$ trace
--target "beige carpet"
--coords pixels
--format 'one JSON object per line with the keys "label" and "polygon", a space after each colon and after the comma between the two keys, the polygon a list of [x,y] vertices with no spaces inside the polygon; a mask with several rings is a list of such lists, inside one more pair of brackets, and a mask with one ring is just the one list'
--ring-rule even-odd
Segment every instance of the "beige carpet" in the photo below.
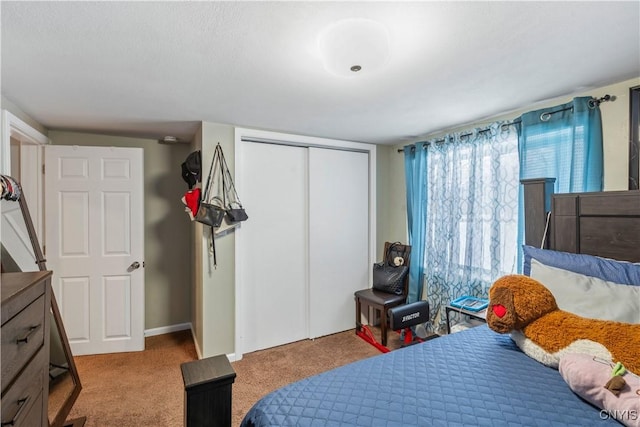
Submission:
{"label": "beige carpet", "polygon": [[268,393],[286,384],[359,360],[381,354],[378,350],[355,335],[352,330],[312,340],[306,340],[244,355],[243,359],[232,364],[237,376],[233,389],[233,407],[232,426],[238,426],[246,413],[256,401]]}
{"label": "beige carpet", "polygon": [[197,356],[190,331],[181,332],[145,338],[146,349],[142,352],[122,353],[74,357],[83,388],[70,414],[70,418],[87,416],[86,427],[181,426],[183,425],[183,407],[184,391],[180,364],[187,361],[197,360]]}
{"label": "beige carpet", "polygon": [[[134,427],[179,427],[183,425],[184,390],[180,364],[197,358],[194,345],[189,330],[175,333],[146,338],[146,350],[142,352],[86,356],[75,357],[83,388],[69,418],[87,416],[86,427]],[[243,360],[231,363],[237,375],[233,388],[232,425],[238,426],[246,413],[258,399],[277,388],[300,379],[362,359],[381,354],[378,350],[355,335],[351,330],[313,340],[306,340],[244,355]],[[400,346],[399,335],[389,332],[389,346],[394,349]],[[374,330],[375,335],[379,338],[379,331]]]}

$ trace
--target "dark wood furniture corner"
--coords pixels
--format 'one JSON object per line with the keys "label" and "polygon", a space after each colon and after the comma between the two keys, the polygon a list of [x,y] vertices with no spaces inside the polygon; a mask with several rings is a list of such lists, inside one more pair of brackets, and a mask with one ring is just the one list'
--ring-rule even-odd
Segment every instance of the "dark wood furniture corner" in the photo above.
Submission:
{"label": "dark wood furniture corner", "polygon": [[51,271],[1,273],[1,383],[2,393],[1,402],[2,412],[1,419],[2,426],[29,427],[48,425],[49,351],[50,342],[49,338],[50,322],[49,309],[51,298]]}
{"label": "dark wood furniture corner", "polygon": [[[586,254],[625,261],[636,262],[640,257],[640,190],[594,192],[553,194],[553,187],[549,178],[523,180],[526,224],[525,235],[525,243],[539,248],[546,225],[546,215],[540,215],[541,212],[550,213],[550,218],[545,248],[571,253]],[[539,202],[538,208],[532,205]]]}
{"label": "dark wood furniture corner", "polygon": [[625,261],[634,262],[640,258],[640,190],[631,190],[627,191],[612,191],[585,193],[557,194],[553,197],[552,218],[551,246],[554,250],[576,253],[588,254]]}
{"label": "dark wood furniture corner", "polygon": [[236,374],[225,355],[219,355],[195,361],[183,363],[181,367],[185,390],[184,410],[185,414],[185,427],[230,427],[232,411],[232,385],[235,380]]}

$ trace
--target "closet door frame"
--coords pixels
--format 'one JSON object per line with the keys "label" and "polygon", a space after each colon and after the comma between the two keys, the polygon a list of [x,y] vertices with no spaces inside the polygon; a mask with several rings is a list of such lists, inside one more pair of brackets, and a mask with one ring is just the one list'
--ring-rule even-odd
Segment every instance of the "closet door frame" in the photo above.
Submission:
{"label": "closet door frame", "polygon": [[[324,148],[363,152],[368,154],[369,170],[369,266],[375,262],[376,250],[376,145],[356,142],[315,137],[296,135],[243,128],[235,128],[235,160],[236,180],[235,184],[239,194],[242,195],[242,174],[238,173],[243,164],[241,145],[247,141],[305,147],[311,147]],[[241,360],[244,352],[244,345],[242,335],[245,325],[244,321],[245,317],[243,303],[244,299],[242,270],[240,263],[243,240],[241,236],[242,230],[240,225],[237,230],[235,246],[235,360]],[[369,284],[371,281],[371,268],[369,274]]]}

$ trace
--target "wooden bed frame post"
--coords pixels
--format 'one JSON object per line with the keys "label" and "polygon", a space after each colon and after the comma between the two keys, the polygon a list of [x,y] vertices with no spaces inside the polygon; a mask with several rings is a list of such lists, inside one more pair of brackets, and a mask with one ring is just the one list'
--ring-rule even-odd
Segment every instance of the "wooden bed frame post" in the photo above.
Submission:
{"label": "wooden bed frame post", "polygon": [[[547,213],[551,211],[551,197],[554,192],[554,188],[555,178],[537,178],[520,180],[523,186],[525,222],[525,244],[536,247],[540,247],[544,237],[547,220]],[[554,235],[547,230],[547,238],[545,241],[544,249],[549,247],[549,236]]]}
{"label": "wooden bed frame post", "polygon": [[555,231],[550,235],[551,245],[549,248],[560,251],[574,253],[581,253],[580,248],[580,209],[579,196],[574,193],[560,194],[553,197],[552,206],[552,216],[551,221],[557,229],[563,231],[556,233]]}

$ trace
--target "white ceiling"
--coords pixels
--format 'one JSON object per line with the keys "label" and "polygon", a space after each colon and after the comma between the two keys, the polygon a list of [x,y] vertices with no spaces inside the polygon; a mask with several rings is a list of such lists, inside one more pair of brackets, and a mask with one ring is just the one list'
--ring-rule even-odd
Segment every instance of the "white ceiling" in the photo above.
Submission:
{"label": "white ceiling", "polygon": [[[332,138],[378,143],[407,142],[438,130],[491,117],[558,96],[564,96],[640,76],[640,2],[517,2],[124,2],[1,2],[1,87],[3,96],[47,128],[156,138],[171,134],[190,141],[201,121]],[[317,35],[330,23],[353,16],[375,20],[388,27],[392,56],[382,70],[345,79],[325,72],[317,52]]]}

